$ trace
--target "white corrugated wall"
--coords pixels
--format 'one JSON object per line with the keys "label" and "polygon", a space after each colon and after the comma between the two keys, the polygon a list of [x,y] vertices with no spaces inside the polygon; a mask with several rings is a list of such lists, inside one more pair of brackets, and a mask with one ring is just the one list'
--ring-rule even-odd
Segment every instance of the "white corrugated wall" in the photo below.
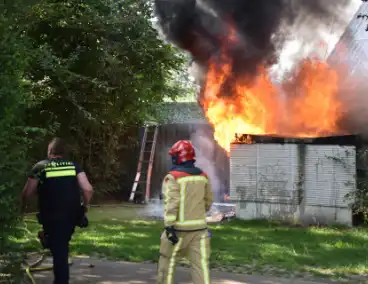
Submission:
{"label": "white corrugated wall", "polygon": [[338,223],[351,225],[351,212],[346,195],[356,189],[355,173],[356,169],[355,146],[344,147],[332,145],[313,145],[281,144],[232,144],[230,155],[230,199],[237,203],[237,217],[244,219],[268,218],[277,219],[297,219],[309,223]]}
{"label": "white corrugated wall", "polygon": [[296,171],[297,159],[297,145],[293,144],[257,144],[243,145],[235,144],[231,146],[230,163],[231,178],[230,181],[230,198],[234,201],[238,201],[242,199],[255,200],[262,200],[277,201],[277,196],[275,192],[288,194],[289,191],[295,190],[295,184],[297,177]]}
{"label": "white corrugated wall", "polygon": [[306,205],[313,205],[329,207],[341,207],[346,208],[349,206],[348,201],[345,196],[356,188],[355,175],[356,171],[356,167],[355,163],[356,159],[354,146],[344,147],[325,145],[320,145],[318,146],[307,146],[306,154],[305,181],[305,191]]}

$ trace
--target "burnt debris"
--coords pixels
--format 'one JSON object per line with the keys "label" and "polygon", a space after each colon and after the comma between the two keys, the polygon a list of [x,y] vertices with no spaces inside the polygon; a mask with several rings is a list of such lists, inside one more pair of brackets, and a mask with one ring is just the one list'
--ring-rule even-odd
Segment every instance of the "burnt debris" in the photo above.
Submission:
{"label": "burnt debris", "polygon": [[256,135],[243,134],[237,135],[233,144],[301,144],[324,145],[330,145],[351,146],[355,146],[360,147],[363,142],[362,138],[358,135],[343,135],[320,137],[307,137],[303,138],[299,137],[286,137],[275,135]]}

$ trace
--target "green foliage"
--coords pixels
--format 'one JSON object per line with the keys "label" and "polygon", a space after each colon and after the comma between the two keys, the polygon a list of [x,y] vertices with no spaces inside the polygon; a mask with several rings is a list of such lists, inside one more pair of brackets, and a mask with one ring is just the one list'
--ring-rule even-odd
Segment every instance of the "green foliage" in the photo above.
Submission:
{"label": "green foliage", "polygon": [[359,215],[363,217],[365,223],[368,223],[368,174],[367,170],[368,162],[368,148],[366,147],[357,152],[357,190],[353,192],[347,196],[351,202],[353,210],[354,210],[354,214]]}
{"label": "green foliage", "polygon": [[101,1],[89,0],[79,4],[75,2],[53,1],[43,1],[34,6],[29,16],[33,24],[26,29],[37,52],[32,59],[29,79],[33,81],[33,90],[35,105],[28,113],[28,124],[38,127],[50,128],[59,135],[69,139],[73,157],[80,161],[91,177],[94,184],[100,191],[119,190],[121,182],[121,175],[129,170],[126,161],[137,160],[137,155],[131,151],[136,145],[137,129],[142,121],[146,119],[147,115],[154,114],[157,104],[161,102],[165,96],[174,97],[178,92],[176,87],[167,83],[174,78],[175,72],[181,68],[184,58],[170,45],[165,44],[157,38],[157,33],[151,23],[151,6],[143,0]]}
{"label": "green foliage", "polygon": [[124,183],[131,188],[130,171],[136,169],[138,128],[147,117],[154,116],[158,105],[167,97],[173,98],[183,93],[186,84],[178,84],[178,73],[182,72],[186,58],[172,46],[161,41],[152,25],[152,7],[146,0],[96,0],[74,1],[48,0],[15,0],[0,2],[0,29],[0,152],[2,157],[0,163],[0,274],[7,267],[16,272],[19,268],[19,261],[13,261],[20,249],[9,244],[9,236],[15,235],[22,225],[19,209],[20,192],[26,179],[25,174],[30,165],[45,156],[47,142],[50,137],[56,135],[66,138],[69,142],[72,157],[83,165],[97,191],[102,193],[121,189]]}
{"label": "green foliage", "polygon": [[21,35],[17,20],[21,12],[20,7],[24,7],[22,1],[15,1],[10,4],[6,3],[0,4],[0,8],[2,12],[0,15],[0,51],[0,140],[0,151],[1,155],[0,164],[0,255],[0,273],[10,274],[12,276],[16,276],[20,266],[21,254],[20,256],[21,248],[13,245],[9,242],[9,236],[17,235],[21,233],[20,227],[21,223],[19,204],[20,191],[24,180],[24,175],[27,165],[26,161],[27,151],[30,141],[27,136],[28,133],[36,130],[25,125],[23,120],[25,110],[28,106],[28,84],[24,79],[24,73],[28,64],[27,55],[27,42]]}

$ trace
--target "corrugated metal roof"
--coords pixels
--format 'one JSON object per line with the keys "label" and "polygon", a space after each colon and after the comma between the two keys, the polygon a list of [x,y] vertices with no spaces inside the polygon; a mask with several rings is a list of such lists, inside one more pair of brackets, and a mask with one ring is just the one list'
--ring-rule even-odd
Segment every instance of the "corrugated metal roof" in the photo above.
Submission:
{"label": "corrugated metal roof", "polygon": [[368,4],[366,3],[362,3],[355,15],[349,24],[347,28],[348,31],[354,36],[354,40],[358,41],[361,40],[366,40],[368,39],[368,35],[366,29],[367,29],[368,21],[367,17],[368,15]]}
{"label": "corrugated metal roof", "polygon": [[207,121],[205,117],[201,108],[197,102],[168,102],[170,103],[165,103],[158,106],[157,114],[157,118],[162,124],[177,123],[186,123],[205,122]]}
{"label": "corrugated metal roof", "polygon": [[327,145],[355,146],[361,144],[361,138],[357,135],[340,135],[317,137],[287,137],[275,135],[260,135],[240,134],[236,134],[236,140],[231,144],[249,144],[249,142],[257,144],[300,144]]}
{"label": "corrugated metal roof", "polygon": [[364,62],[368,62],[368,30],[367,32],[368,24],[368,4],[363,2],[354,16],[343,34],[328,58],[328,63],[332,65],[339,64],[337,65],[344,64],[348,69],[349,73],[353,73],[359,71],[360,67],[365,68]]}

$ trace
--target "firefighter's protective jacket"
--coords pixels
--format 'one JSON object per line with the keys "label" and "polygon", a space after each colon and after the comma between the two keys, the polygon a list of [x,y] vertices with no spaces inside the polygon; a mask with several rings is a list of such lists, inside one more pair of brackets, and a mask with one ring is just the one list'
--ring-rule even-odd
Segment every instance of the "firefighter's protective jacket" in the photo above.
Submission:
{"label": "firefighter's protective jacket", "polygon": [[206,214],[211,208],[213,201],[213,195],[211,185],[207,176],[203,171],[199,174],[193,174],[188,172],[171,170],[164,179],[162,191],[165,204],[164,217],[165,227],[174,226],[175,230],[184,231],[191,231],[204,229],[207,227],[206,218]]}

